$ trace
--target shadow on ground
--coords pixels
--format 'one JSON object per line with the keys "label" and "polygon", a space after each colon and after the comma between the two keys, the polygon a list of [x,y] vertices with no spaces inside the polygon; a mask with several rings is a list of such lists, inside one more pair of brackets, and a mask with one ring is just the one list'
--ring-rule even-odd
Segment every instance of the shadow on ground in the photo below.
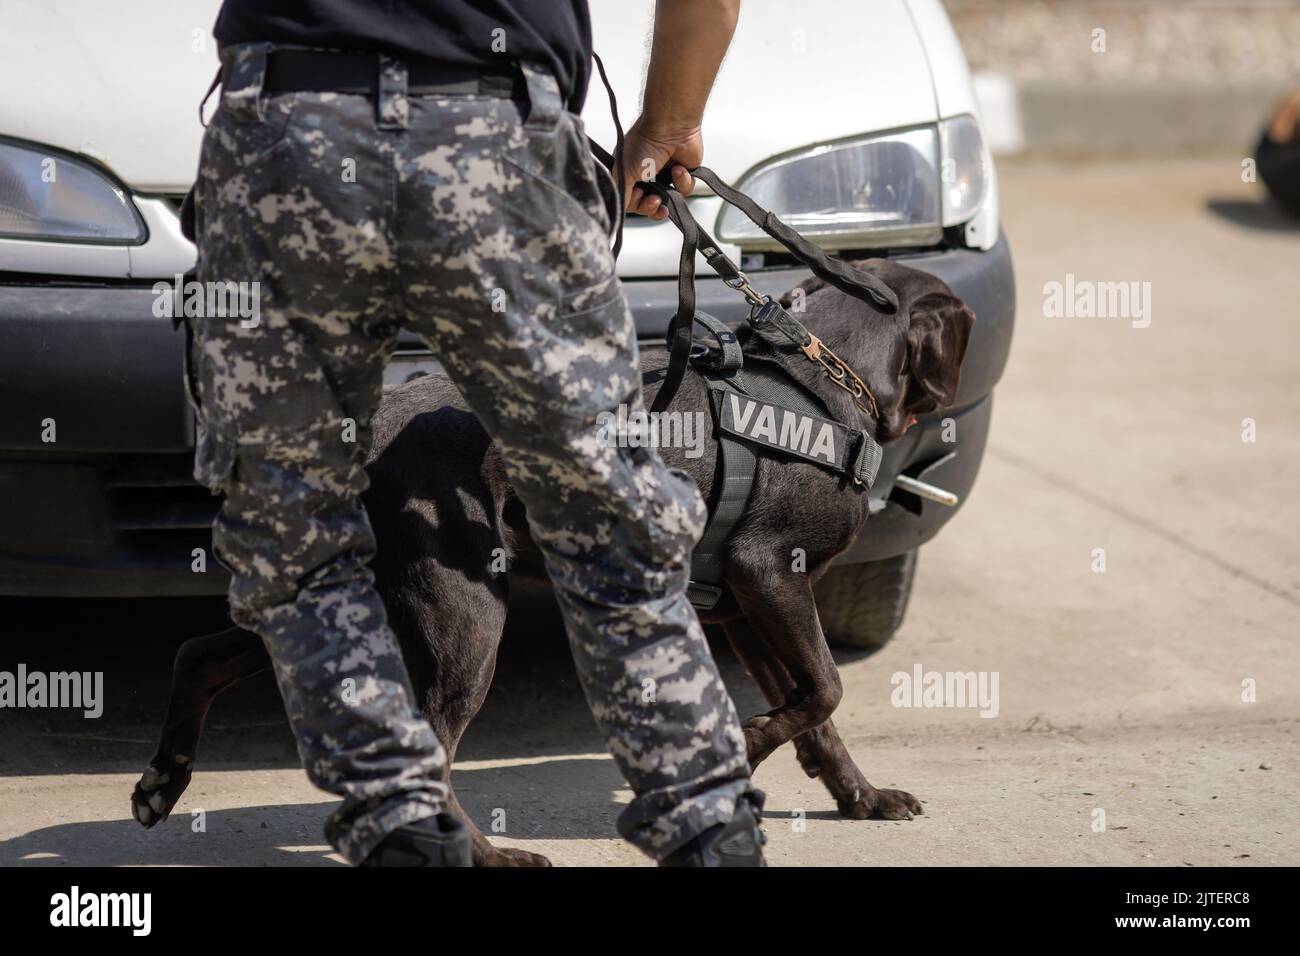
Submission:
{"label": "shadow on ground", "polygon": [[1300,232],[1300,219],[1291,216],[1276,203],[1268,199],[1256,201],[1229,199],[1209,199],[1206,203],[1207,210],[1214,215],[1235,225],[1259,231],[1276,232]]}
{"label": "shadow on ground", "polygon": [[[0,651],[0,670],[14,671],[20,662],[30,671],[103,671],[103,716],[89,720],[77,709],[4,710],[0,714],[5,744],[0,753],[0,776],[134,771],[143,768],[153,750],[166,705],[175,650],[187,638],[226,627],[223,602],[197,599],[187,601],[75,602],[0,601],[0,613],[11,629]],[[482,711],[462,740],[458,761],[542,757],[604,750],[577,681],[558,615],[531,614],[513,617],[502,644],[494,683]],[[259,767],[298,766],[297,755],[273,677],[267,672],[227,691],[214,703],[206,722],[197,766]],[[710,630],[710,642],[743,719],[769,708],[720,635]],[[835,654],[841,664],[861,659],[871,652],[846,649]]]}
{"label": "shadow on ground", "polygon": [[[237,862],[255,865],[335,865],[320,829],[334,799],[309,788],[304,779],[266,771],[298,771],[298,758],[273,678],[265,673],[225,693],[208,715],[194,780],[171,818],[148,832],[129,818],[128,794],[137,774],[152,754],[170,683],[171,662],[177,647],[188,637],[226,627],[221,601],[43,602],[9,600],[0,605],[13,630],[0,653],[0,669],[104,671],[104,714],[95,720],[70,710],[8,710],[2,716],[5,746],[0,754],[0,778],[44,780],[54,775],[88,775],[90,814],[69,805],[64,817],[82,820],[39,827],[0,844],[0,865],[59,865],[93,860],[96,865],[191,865]],[[492,692],[461,745],[453,780],[462,804],[485,831],[500,811],[507,813],[511,841],[617,838],[615,820],[629,794],[589,715],[557,616],[518,615],[504,638]],[[712,646],[743,719],[768,708],[720,635],[711,634]],[[214,783],[213,789],[227,795],[246,792],[250,805],[204,812],[204,830],[196,833],[193,812],[205,803],[205,776]],[[38,782],[27,796],[35,801],[59,799]],[[841,663],[862,658],[868,652],[852,651],[839,655]],[[230,774],[246,774],[247,782],[230,781]]]}
{"label": "shadow on ground", "polygon": [[[172,817],[147,831],[128,818],[129,777],[114,776],[95,791],[94,804],[110,804],[123,812],[120,819],[74,821],[42,827],[0,843],[0,865],[92,865],[101,866],[150,865],[331,865],[339,863],[325,843],[322,826],[335,801],[321,792],[319,802],[253,803],[249,806],[202,810],[202,781],[197,777]],[[581,755],[528,765],[456,770],[455,784],[469,815],[487,830],[495,814],[505,811],[510,841],[618,838],[614,822],[621,807],[613,796],[623,786],[612,761],[587,759]],[[282,774],[255,781],[251,771],[223,768],[208,775],[245,773],[254,801],[286,779]],[[565,793],[563,813],[551,807],[546,795]],[[302,796],[307,784],[294,785],[294,796]],[[67,816],[76,817],[77,810],[70,806]],[[231,792],[227,779],[220,788]]]}

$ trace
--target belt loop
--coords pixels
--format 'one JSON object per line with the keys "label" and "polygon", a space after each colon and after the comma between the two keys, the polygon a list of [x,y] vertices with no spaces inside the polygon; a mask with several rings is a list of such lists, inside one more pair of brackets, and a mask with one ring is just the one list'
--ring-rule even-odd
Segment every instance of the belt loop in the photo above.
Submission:
{"label": "belt loop", "polygon": [[221,107],[237,120],[244,122],[259,122],[264,118],[265,102],[264,92],[268,55],[274,44],[264,42],[229,45],[222,49],[223,73],[221,99]]}
{"label": "belt loop", "polygon": [[377,126],[381,129],[407,129],[409,124],[408,79],[408,71],[406,62],[381,53],[379,57],[378,95],[376,100],[377,114]]}
{"label": "belt loop", "polygon": [[529,63],[520,63],[520,67],[525,79],[529,104],[529,111],[525,126],[529,129],[550,130],[555,127],[564,108],[563,99],[560,94],[558,83],[554,76],[542,67]]}

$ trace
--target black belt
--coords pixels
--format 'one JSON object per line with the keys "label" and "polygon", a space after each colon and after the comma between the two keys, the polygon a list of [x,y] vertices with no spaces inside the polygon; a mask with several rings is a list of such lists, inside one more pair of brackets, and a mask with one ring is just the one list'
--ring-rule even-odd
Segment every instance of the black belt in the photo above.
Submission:
{"label": "black belt", "polygon": [[[271,51],[267,57],[267,71],[264,87],[268,92],[326,92],[373,95],[379,92],[379,54],[367,52],[281,49]],[[522,76],[518,70],[459,65],[418,58],[401,58],[407,72],[407,94],[412,95],[463,95],[478,94],[509,98],[522,98],[525,89]]]}

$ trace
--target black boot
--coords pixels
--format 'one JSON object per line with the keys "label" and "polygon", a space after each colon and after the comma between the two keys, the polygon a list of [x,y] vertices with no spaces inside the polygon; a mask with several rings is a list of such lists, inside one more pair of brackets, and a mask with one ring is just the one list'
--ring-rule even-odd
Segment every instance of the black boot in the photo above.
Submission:
{"label": "black boot", "polygon": [[762,806],[765,798],[763,792],[754,790],[744,794],[738,802],[735,814],[729,823],[716,825],[686,843],[659,863],[666,867],[766,867],[762,852],[766,839],[760,828]]}
{"label": "black boot", "polygon": [[401,827],[393,831],[362,861],[361,866],[408,867],[468,867],[472,865],[471,849],[472,843],[468,829],[450,813],[444,812]]}

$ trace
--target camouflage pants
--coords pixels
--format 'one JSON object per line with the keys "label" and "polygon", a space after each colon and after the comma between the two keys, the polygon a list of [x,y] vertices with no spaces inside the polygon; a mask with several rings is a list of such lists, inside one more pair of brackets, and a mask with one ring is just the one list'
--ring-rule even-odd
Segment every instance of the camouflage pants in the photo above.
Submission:
{"label": "camouflage pants", "polygon": [[226,496],[213,532],[216,552],[233,574],[229,600],[236,621],[262,635],[272,658],[305,768],[315,784],[345,799],[326,827],[330,841],[357,862],[393,827],[440,810],[446,796],[445,751],[414,707],[410,685],[367,566],[375,545],[359,496],[382,372],[403,325],[425,340],[501,449],[558,593],[579,675],[594,716],[636,797],[620,819],[620,832],[648,854],[660,858],[702,830],[731,818],[736,798],[749,787],[743,735],[684,588],[706,512],[696,487],[649,449],[616,449],[598,439],[599,413],[641,403],[635,332],[607,244],[612,183],[590,160],[579,119],[565,111],[553,77],[525,66],[528,103],[482,95],[406,96],[403,64],[383,58],[379,96],[263,91],[267,46],[259,44],[224,49],[231,71],[203,146],[198,199],[201,281],[258,281],[260,314],[255,322],[207,316],[196,323],[194,376],[200,430],[195,475]]}

